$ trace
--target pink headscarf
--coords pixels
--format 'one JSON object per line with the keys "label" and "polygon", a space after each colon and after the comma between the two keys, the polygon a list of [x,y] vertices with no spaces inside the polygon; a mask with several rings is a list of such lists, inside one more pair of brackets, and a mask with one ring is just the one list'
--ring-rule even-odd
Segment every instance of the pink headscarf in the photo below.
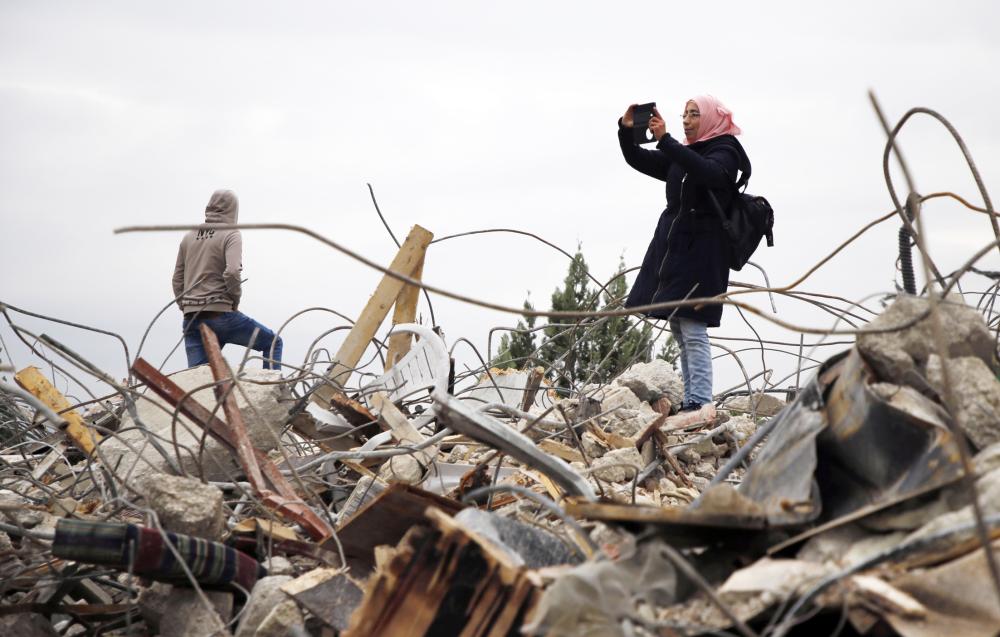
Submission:
{"label": "pink headscarf", "polygon": [[688,100],[695,102],[700,112],[700,123],[698,137],[694,140],[685,140],[684,144],[689,144],[702,141],[723,135],[739,135],[742,131],[733,121],[732,112],[727,108],[716,98],[710,95],[700,95]]}

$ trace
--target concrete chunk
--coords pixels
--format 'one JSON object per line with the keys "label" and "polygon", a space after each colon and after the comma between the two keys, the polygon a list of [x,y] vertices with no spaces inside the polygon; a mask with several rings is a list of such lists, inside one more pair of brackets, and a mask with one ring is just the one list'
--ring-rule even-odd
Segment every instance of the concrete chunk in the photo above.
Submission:
{"label": "concrete chunk", "polygon": [[[857,339],[857,347],[881,381],[909,385],[921,390],[920,382],[930,355],[936,351],[929,316],[912,323],[930,308],[927,299],[902,295],[867,327],[872,330],[900,327],[896,330],[885,332],[860,334]],[[951,295],[939,304],[944,326],[945,350],[949,358],[975,356],[989,365],[993,365],[994,351],[993,339],[983,318],[975,309],[966,305],[960,296]]]}
{"label": "concrete chunk", "polygon": [[679,405],[683,398],[683,382],[678,374],[668,362],[662,359],[655,359],[647,363],[637,363],[621,374],[614,382],[618,385],[629,388],[641,401],[652,402],[662,397],[667,397],[673,405]]}
{"label": "concrete chunk", "polygon": [[154,474],[143,477],[135,483],[151,509],[155,511],[164,530],[220,541],[225,530],[225,520],[223,510],[223,493],[217,487],[200,482],[194,479],[162,474]]}
{"label": "concrete chunk", "polygon": [[[234,475],[242,473],[238,463],[225,447],[210,437],[205,437],[201,428],[181,415],[173,425],[174,409],[148,389],[136,403],[139,419],[160,441],[170,454],[176,456],[173,443],[175,436],[179,452],[179,464],[189,475],[204,475],[206,480],[231,481]],[[252,409],[239,391],[235,392],[237,404],[241,411],[251,440],[256,447],[265,452],[277,448],[279,433],[288,413],[289,402],[285,402],[285,385],[259,385],[252,381],[274,381],[280,378],[280,372],[272,370],[246,369],[240,387],[247,393]],[[173,473],[168,464],[138,430],[132,418],[127,413],[122,420],[121,430],[116,437],[106,440],[100,447],[106,466],[116,467],[116,475],[133,477],[151,472]],[[194,398],[221,420],[226,421],[222,409],[215,409],[216,401],[211,385],[215,382],[206,364],[170,375],[171,380],[187,392],[201,386],[205,388],[193,394]],[[204,450],[200,450],[204,437]]]}

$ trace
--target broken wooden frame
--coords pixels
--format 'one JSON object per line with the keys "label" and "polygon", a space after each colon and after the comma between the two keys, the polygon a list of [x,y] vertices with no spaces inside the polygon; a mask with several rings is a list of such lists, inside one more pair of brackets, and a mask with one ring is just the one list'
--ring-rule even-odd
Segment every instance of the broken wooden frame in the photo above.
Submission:
{"label": "broken wooden frame", "polygon": [[428,524],[412,527],[387,560],[368,581],[362,603],[352,616],[350,628],[342,634],[346,637],[405,637],[448,635],[467,637],[502,637],[519,634],[520,626],[529,620],[538,598],[542,580],[535,573],[512,564],[507,556],[473,531],[436,508],[427,508],[425,515]]}

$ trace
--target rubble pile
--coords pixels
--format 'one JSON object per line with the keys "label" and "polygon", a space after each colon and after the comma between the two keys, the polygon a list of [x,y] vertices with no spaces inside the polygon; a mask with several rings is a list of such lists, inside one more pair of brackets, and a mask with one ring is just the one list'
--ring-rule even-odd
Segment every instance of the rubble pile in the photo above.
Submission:
{"label": "rubble pile", "polygon": [[[684,391],[678,373],[664,360],[636,364],[610,382],[569,389],[548,385],[543,369],[491,370],[457,383],[443,337],[420,325],[396,324],[384,375],[353,374],[359,362],[340,352],[326,375],[230,369],[205,338],[210,364],[165,376],[141,358],[134,361],[129,387],[91,405],[71,405],[40,369],[23,368],[0,395],[0,635],[380,635],[810,635],[814,634],[997,635],[1000,629],[1000,430],[1000,386],[995,339],[979,313],[954,296],[938,301],[903,296],[866,327],[854,346],[827,360],[787,404],[776,394],[749,387],[699,411],[677,411]],[[377,329],[378,321],[358,321],[354,330]]]}

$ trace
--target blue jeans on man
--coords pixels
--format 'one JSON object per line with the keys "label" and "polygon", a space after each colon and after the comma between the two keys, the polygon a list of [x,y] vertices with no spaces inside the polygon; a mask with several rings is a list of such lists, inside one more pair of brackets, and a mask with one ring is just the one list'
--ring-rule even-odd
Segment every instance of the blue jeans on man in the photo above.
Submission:
{"label": "blue jeans on man", "polygon": [[706,323],[686,318],[673,318],[669,322],[670,329],[679,347],[682,377],[684,385],[684,402],[682,407],[693,406],[699,407],[713,402],[712,385],[712,361]]}
{"label": "blue jeans on man", "polygon": [[221,347],[228,343],[238,344],[263,354],[263,368],[281,370],[283,340],[269,329],[241,312],[207,312],[202,315],[195,314],[190,318],[186,315],[182,325],[183,329],[188,366],[192,367],[208,363],[199,328],[199,324],[205,323],[216,334]]}

